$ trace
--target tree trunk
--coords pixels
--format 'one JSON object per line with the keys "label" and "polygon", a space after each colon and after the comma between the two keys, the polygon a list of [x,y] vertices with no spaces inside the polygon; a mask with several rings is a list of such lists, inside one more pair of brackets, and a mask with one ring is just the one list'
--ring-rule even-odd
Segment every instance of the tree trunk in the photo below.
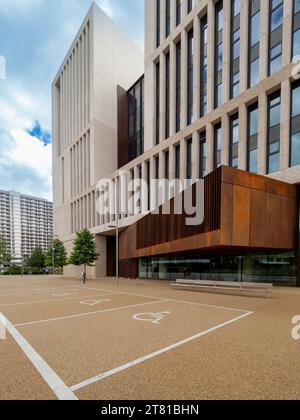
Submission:
{"label": "tree trunk", "polygon": [[86,265],[84,265],[84,272],[83,279],[83,283],[86,284]]}

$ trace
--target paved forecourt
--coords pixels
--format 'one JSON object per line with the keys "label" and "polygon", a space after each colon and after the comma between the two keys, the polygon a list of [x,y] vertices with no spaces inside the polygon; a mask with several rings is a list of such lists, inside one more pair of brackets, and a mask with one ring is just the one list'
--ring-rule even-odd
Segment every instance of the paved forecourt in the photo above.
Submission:
{"label": "paved forecourt", "polygon": [[[39,375],[43,385],[47,384],[46,398],[77,399],[80,391],[127,370],[180,348],[218,330],[252,315],[252,311],[235,308],[186,301],[170,297],[147,295],[145,288],[105,287],[93,282],[84,286],[77,281],[50,278],[6,278],[0,279],[0,311],[3,315],[9,338],[0,342],[0,353],[6,359],[5,346],[15,347],[17,361],[26,358],[26,365],[31,364],[35,374]],[[39,396],[39,386],[33,385],[31,399]],[[6,394],[5,384],[0,383],[0,391],[9,399],[10,393]]]}

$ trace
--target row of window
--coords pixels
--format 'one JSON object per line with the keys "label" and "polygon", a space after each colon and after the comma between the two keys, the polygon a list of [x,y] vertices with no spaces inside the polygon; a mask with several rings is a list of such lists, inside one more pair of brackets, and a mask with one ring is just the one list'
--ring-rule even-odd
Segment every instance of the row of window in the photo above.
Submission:
{"label": "row of window", "polygon": [[[280,170],[280,141],[281,119],[281,92],[278,91],[268,97],[267,140],[266,139],[267,149],[267,173],[273,173]],[[247,114],[247,171],[254,173],[258,173],[258,144],[259,122],[259,111],[258,102],[248,107]],[[292,104],[291,111],[291,133],[290,156],[290,167],[300,165],[300,82],[292,85],[292,91],[291,100]],[[240,132],[239,113],[230,116],[229,127],[229,167],[239,168],[239,146]],[[214,169],[216,169],[222,164],[222,125],[219,123],[214,125],[214,150],[213,161]],[[207,173],[207,155],[206,134],[205,130],[199,133],[199,178],[203,178]],[[192,139],[186,140],[186,180],[192,180],[192,159],[193,161]],[[179,144],[175,146],[175,178],[180,180],[181,176],[180,168],[181,166],[181,146]],[[167,180],[169,177],[169,149],[164,154],[164,175]],[[156,170],[155,169],[157,180],[159,177],[159,157],[157,156],[155,160]]]}
{"label": "row of window", "polygon": [[[249,26],[248,89],[254,86],[260,81],[260,34],[261,12],[261,0],[249,0]],[[268,74],[272,75],[281,69],[282,65],[283,4],[283,0],[268,0],[270,4],[269,9],[270,13],[269,20],[269,53]],[[240,0],[231,0],[231,22],[230,29],[231,33],[230,64],[230,99],[240,95],[240,55],[241,51],[240,42],[241,21],[240,23],[241,9]],[[219,108],[223,102],[223,27],[224,23],[223,8],[223,1],[219,1],[215,6],[215,48],[214,107]],[[200,118],[207,114],[207,70],[208,52],[207,48],[208,32],[208,25],[207,16],[203,16],[200,23]],[[194,104],[194,31],[192,27],[187,34],[187,116],[186,122],[189,126],[193,122],[195,113]],[[180,40],[176,45],[176,132],[180,131],[181,125],[181,85],[182,43]],[[293,37],[293,57],[300,55],[300,0],[294,0]],[[170,114],[170,52],[166,52],[166,63],[166,90],[165,94],[166,98],[165,137],[169,138]],[[160,140],[160,63],[156,62],[156,145]],[[179,15],[181,8],[181,2],[177,2],[177,9]]]}

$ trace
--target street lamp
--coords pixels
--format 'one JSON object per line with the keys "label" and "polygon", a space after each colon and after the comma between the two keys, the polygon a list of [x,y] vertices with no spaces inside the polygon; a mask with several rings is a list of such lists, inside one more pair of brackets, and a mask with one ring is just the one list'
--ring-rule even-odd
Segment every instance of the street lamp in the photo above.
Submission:
{"label": "street lamp", "polygon": [[113,225],[107,226],[112,229],[116,229],[116,271],[117,285],[119,285],[119,214],[117,211],[116,218],[116,225]]}
{"label": "street lamp", "polygon": [[52,271],[53,269],[52,273],[54,276],[55,270],[55,239],[59,238],[57,237],[59,236],[55,236],[53,237],[52,252]]}

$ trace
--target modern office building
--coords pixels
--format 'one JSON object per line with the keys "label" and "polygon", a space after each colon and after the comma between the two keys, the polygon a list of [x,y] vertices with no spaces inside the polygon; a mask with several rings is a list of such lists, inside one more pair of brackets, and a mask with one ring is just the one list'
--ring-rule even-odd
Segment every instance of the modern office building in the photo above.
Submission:
{"label": "modern office building", "polygon": [[[115,235],[117,218],[120,231],[120,274],[129,277],[170,278],[184,276],[209,278],[272,281],[284,284],[300,285],[298,256],[300,159],[300,84],[295,74],[300,54],[300,0],[145,0],[145,49],[143,61],[139,51],[131,45],[122,43],[128,41],[99,9],[93,5],[53,84],[54,146],[54,179],[55,231],[70,248],[77,231],[87,226],[96,236],[101,256],[92,275],[114,275]],[[103,177],[119,191],[124,177],[140,189],[139,179],[150,185],[153,179],[179,179],[193,190],[204,177],[205,203],[204,222],[195,227],[185,226],[186,214],[175,215],[173,196],[182,193],[174,188],[155,197],[151,188],[147,193],[146,208],[141,208],[139,200],[132,204],[132,190],[127,193],[127,208],[120,209],[116,204],[119,195],[110,190],[109,208],[104,214],[97,211],[95,203],[102,209],[106,199],[96,185]],[[95,74],[109,75],[111,83],[97,84]],[[82,122],[81,109],[88,110],[86,131],[78,127]],[[118,42],[112,42],[110,26],[118,33]],[[89,89],[82,102],[82,79]],[[164,215],[164,202],[171,205],[171,214]],[[87,55],[82,54],[82,43],[89,46]],[[105,130],[95,130],[95,125],[99,128],[105,116]],[[94,42],[96,32],[101,33],[101,43]],[[76,274],[75,268],[69,266],[66,275]],[[83,78],[87,67],[90,80]],[[122,78],[117,75],[122,62]]]}
{"label": "modern office building", "polygon": [[46,200],[25,195],[12,191],[0,191],[0,237],[4,238],[7,244],[7,251],[11,254],[12,259],[9,265],[20,265],[23,259],[30,255],[35,248],[42,248],[46,253],[53,240],[53,204]]}

